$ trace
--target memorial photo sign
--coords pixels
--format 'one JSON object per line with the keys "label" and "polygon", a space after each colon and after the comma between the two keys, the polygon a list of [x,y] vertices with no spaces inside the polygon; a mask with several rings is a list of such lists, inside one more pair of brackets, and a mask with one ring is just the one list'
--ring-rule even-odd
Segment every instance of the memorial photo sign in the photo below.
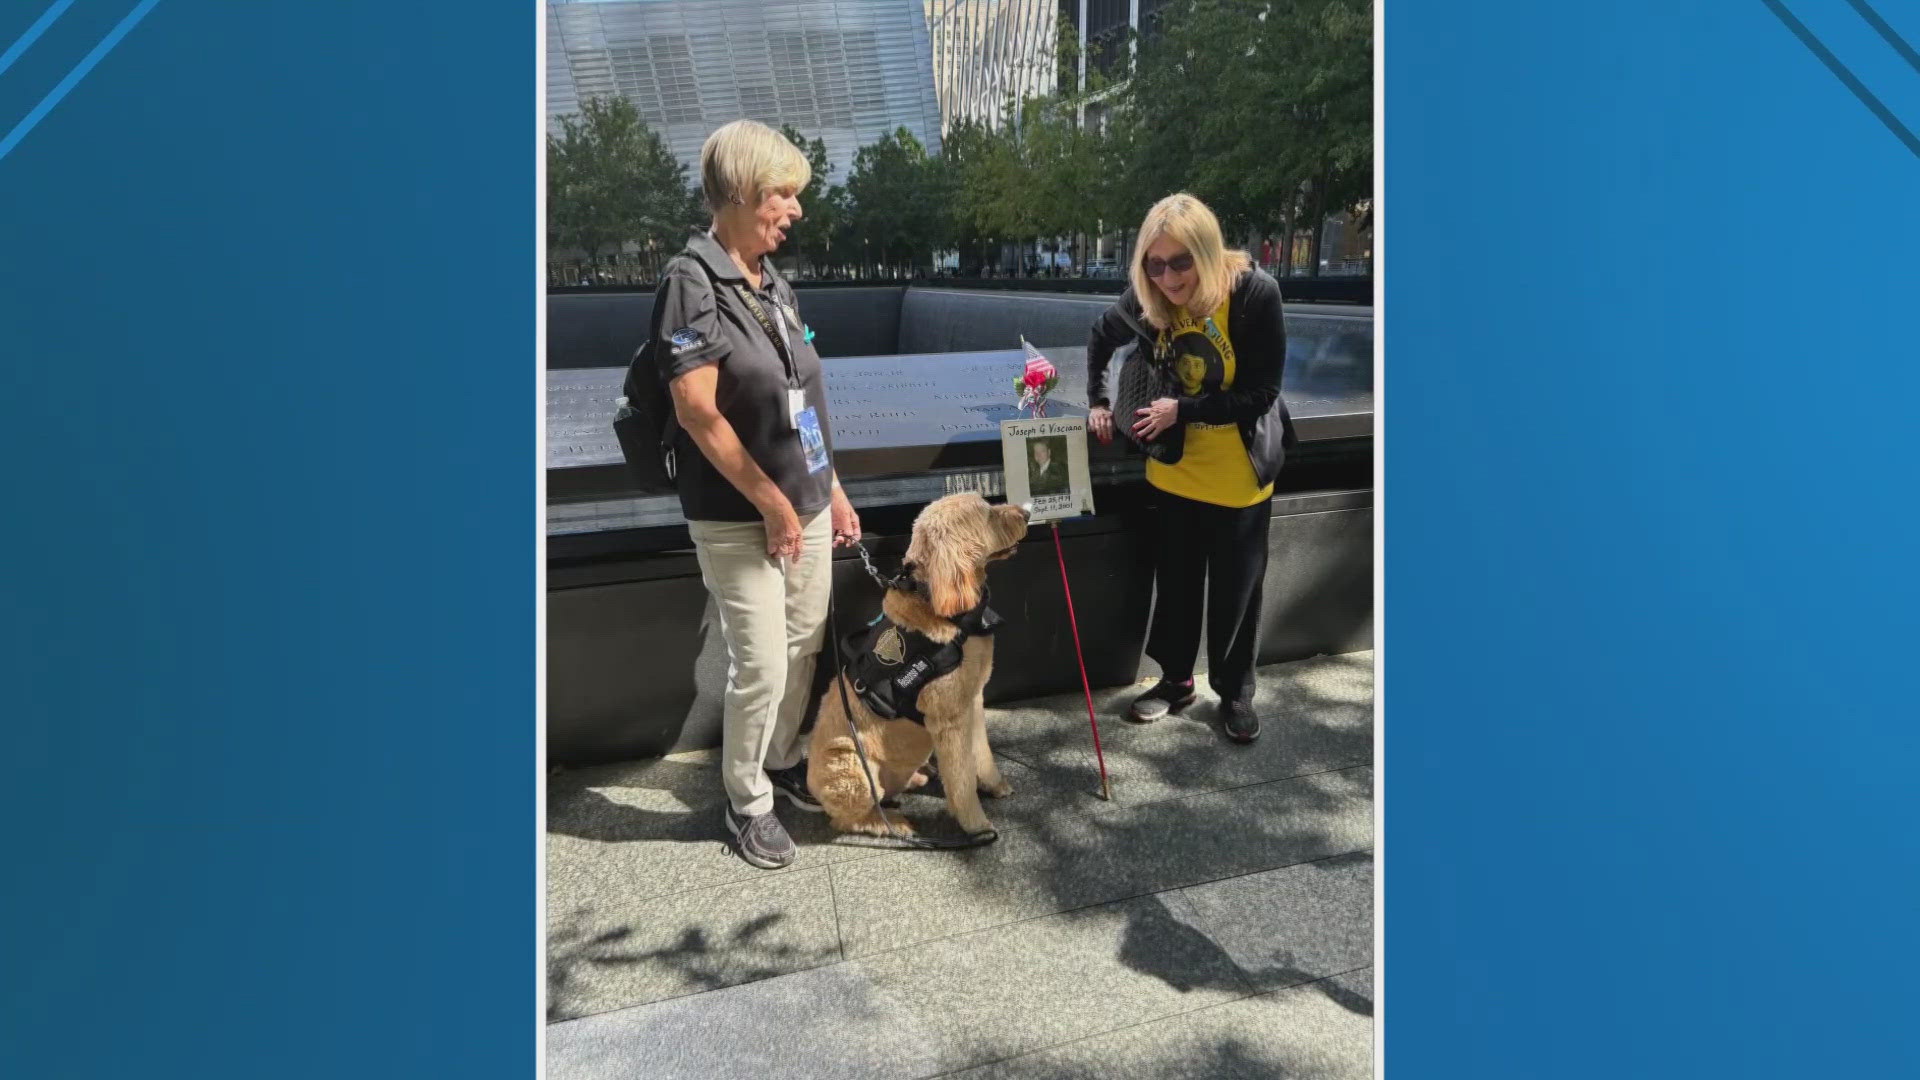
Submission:
{"label": "memorial photo sign", "polygon": [[1030,504],[1030,520],[1036,522],[1057,520],[1094,513],[1091,478],[1088,464],[1085,417],[1076,416],[1002,421],[1000,425],[1007,502]]}

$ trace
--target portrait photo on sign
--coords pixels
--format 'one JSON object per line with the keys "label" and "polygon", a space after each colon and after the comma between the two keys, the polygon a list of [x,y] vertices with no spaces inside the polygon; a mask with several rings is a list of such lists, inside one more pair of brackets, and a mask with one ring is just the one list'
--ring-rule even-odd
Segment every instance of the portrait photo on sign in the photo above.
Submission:
{"label": "portrait photo on sign", "polygon": [[1030,503],[1030,518],[1034,521],[1056,520],[1094,513],[1084,417],[1049,418],[1001,421],[1001,430],[1007,501],[1015,504]]}
{"label": "portrait photo on sign", "polygon": [[1027,468],[1030,494],[1038,496],[1055,495],[1068,491],[1070,486],[1065,463],[1067,449],[1065,436],[1056,435],[1035,435],[1027,438]]}

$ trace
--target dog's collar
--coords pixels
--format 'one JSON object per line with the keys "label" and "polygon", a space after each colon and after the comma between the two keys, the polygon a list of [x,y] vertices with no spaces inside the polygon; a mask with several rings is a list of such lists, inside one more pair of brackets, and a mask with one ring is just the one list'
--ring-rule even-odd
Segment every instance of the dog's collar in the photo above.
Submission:
{"label": "dog's collar", "polygon": [[903,562],[898,573],[884,582],[887,589],[930,600],[930,592],[926,584],[914,576],[915,563]]}
{"label": "dog's collar", "polygon": [[990,634],[1005,622],[1004,618],[990,608],[988,604],[990,596],[988,588],[983,585],[979,602],[972,608],[951,620],[965,636],[976,636]]}
{"label": "dog's collar", "polygon": [[[983,582],[979,601],[970,609],[949,619],[966,635],[988,634],[1005,623],[1005,619],[989,608],[990,590]],[[914,564],[906,561],[895,577],[888,582],[888,589],[928,600],[932,599],[926,583],[913,576]]]}

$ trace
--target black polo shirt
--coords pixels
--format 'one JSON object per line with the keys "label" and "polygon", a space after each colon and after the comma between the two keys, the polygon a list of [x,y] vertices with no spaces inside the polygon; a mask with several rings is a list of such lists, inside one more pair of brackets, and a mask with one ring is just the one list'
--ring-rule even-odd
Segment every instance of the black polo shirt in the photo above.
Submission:
{"label": "black polo shirt", "polygon": [[[753,289],[732,259],[710,235],[701,231],[667,265],[664,286],[653,312],[651,333],[664,382],[706,364],[719,364],[716,403],[752,458],[786,496],[799,516],[806,517],[826,507],[831,497],[832,466],[809,473],[800,437],[789,420],[788,387],[796,383],[817,415],[829,455],[832,447],[819,356],[805,338],[793,290],[763,258],[761,267],[763,288],[754,293],[766,315],[784,332],[795,367],[791,375],[766,331],[737,290]],[[757,521],[763,516],[708,460],[684,429],[675,438],[680,469],[676,484],[686,520]]]}

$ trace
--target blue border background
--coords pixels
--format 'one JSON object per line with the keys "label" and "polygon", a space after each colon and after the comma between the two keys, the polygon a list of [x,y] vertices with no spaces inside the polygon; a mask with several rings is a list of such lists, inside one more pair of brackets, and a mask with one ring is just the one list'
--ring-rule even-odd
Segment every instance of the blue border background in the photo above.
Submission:
{"label": "blue border background", "polygon": [[[1915,905],[1913,644],[1916,630],[1915,252],[1920,249],[1920,162],[1761,1],[1685,5],[1628,0],[1607,4],[1390,4],[1387,17],[1386,656],[1385,1042],[1389,1077],[1815,1077],[1920,1075],[1908,1021]],[[1920,77],[1872,32],[1827,42],[1913,128]],[[1786,0],[1808,25],[1864,24],[1840,0]],[[1920,42],[1920,15],[1875,5],[1912,42]]]}
{"label": "blue border background", "polygon": [[[536,5],[525,3],[227,3],[161,0],[0,161],[0,305],[5,308],[0,424],[8,503],[0,812],[8,838],[0,896],[0,1074],[24,1077],[529,1077],[535,1068],[535,629]],[[79,0],[0,76],[0,137],[136,7],[135,0]],[[0,49],[15,40],[52,0],[0,10]]]}
{"label": "blue border background", "polygon": [[[0,443],[10,467],[0,804],[10,840],[0,898],[0,1066],[19,1076],[528,1076],[534,1069],[534,379],[534,4],[161,0],[0,158],[0,289],[5,315]],[[1904,1028],[1916,864],[1910,798],[1916,525],[1911,505],[1916,157],[1762,3],[1554,5],[1393,3],[1388,70],[1388,1060],[1392,1076],[1891,1076],[1916,1071]],[[0,116],[11,129],[136,7],[134,0],[79,0],[0,77]],[[1916,87],[1835,0],[1787,3],[1911,127]],[[0,10],[0,37],[11,43],[45,8]],[[1916,41],[1910,9],[1879,10]]]}

